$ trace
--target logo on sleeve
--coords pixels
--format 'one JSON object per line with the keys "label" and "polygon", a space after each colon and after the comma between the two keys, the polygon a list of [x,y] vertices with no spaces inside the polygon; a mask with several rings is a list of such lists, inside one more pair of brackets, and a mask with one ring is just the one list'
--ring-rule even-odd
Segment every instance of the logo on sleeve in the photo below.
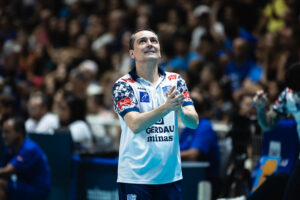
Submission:
{"label": "logo on sleeve", "polygon": [[176,74],[171,74],[173,75],[169,75],[168,78],[170,80],[176,80],[177,76]]}
{"label": "logo on sleeve", "polygon": [[149,103],[150,101],[149,94],[146,92],[140,91],[140,102],[145,102]]}
{"label": "logo on sleeve", "polygon": [[117,103],[119,109],[122,109],[123,106],[127,106],[132,104],[130,97],[126,97],[122,99]]}
{"label": "logo on sleeve", "polygon": [[20,162],[23,162],[24,161],[22,156],[18,155],[20,156],[17,156],[17,160]]}
{"label": "logo on sleeve", "polygon": [[190,98],[190,93],[188,91],[184,91],[184,93],[183,93],[185,98]]}

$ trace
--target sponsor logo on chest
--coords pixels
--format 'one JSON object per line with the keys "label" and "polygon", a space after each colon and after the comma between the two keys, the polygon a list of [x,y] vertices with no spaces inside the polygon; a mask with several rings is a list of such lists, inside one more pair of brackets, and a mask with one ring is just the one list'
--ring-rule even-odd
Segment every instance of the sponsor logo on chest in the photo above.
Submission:
{"label": "sponsor logo on chest", "polygon": [[149,103],[150,101],[149,94],[147,92],[141,91],[140,92],[140,102],[142,102]]}

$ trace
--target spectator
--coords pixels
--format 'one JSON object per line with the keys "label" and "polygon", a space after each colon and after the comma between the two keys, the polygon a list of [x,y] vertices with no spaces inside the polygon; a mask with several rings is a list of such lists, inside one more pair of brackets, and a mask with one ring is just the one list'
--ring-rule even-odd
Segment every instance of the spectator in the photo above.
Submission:
{"label": "spectator", "polygon": [[53,131],[59,127],[59,121],[58,116],[48,111],[48,102],[47,97],[43,94],[38,92],[33,94],[32,94],[29,100],[28,105],[28,109],[29,117],[25,122],[25,127],[27,132],[31,132],[45,134],[50,134],[55,132]]}
{"label": "spectator", "polygon": [[255,64],[254,60],[250,59],[249,56],[248,45],[247,41],[241,38],[236,38],[233,43],[233,52],[232,59],[228,64],[226,67],[226,71],[225,73],[231,82],[233,91],[239,91],[237,90],[241,88],[242,83],[246,77],[248,77],[251,70],[255,65]]}
{"label": "spectator", "polygon": [[86,96],[86,92],[88,87],[90,83],[89,77],[87,73],[85,73],[79,69],[78,68],[74,68],[70,73],[69,81],[66,85],[66,90],[71,93],[78,98],[83,100]]}
{"label": "spectator", "polygon": [[129,72],[133,64],[133,62],[128,52],[129,52],[129,41],[132,33],[130,31],[126,31],[123,35],[122,40],[122,47],[120,53],[118,54],[113,55],[114,57],[113,61],[115,62],[114,66],[116,67],[117,71],[119,71],[121,75],[123,75]]}
{"label": "spectator", "polygon": [[119,52],[122,45],[121,43],[121,39],[123,34],[125,24],[124,20],[126,15],[125,15],[124,11],[123,11],[119,9],[115,9],[117,10],[113,10],[109,13],[108,20],[109,24],[108,22],[109,28],[108,26],[108,31],[102,35],[96,40],[92,43],[92,48],[95,52],[96,51],[103,46],[107,44],[111,44],[113,53]]}
{"label": "spectator", "polygon": [[167,20],[163,22],[160,22],[157,27],[158,31],[162,36],[167,37],[172,35],[176,33],[176,31],[180,30],[185,28],[182,26],[182,22],[185,21],[185,14],[182,9],[178,7],[176,8],[172,8],[167,11]]}
{"label": "spectator", "polygon": [[210,107],[210,119],[213,121],[217,121],[227,123],[230,121],[230,117],[233,111],[233,106],[232,97],[230,91],[230,85],[226,79],[222,79],[219,81],[215,81],[211,82],[208,89],[209,93],[209,97],[208,98],[211,104]]}
{"label": "spectator", "polygon": [[265,7],[263,10],[263,15],[260,19],[260,27],[263,28],[267,28],[265,29],[269,32],[274,32],[278,31],[282,28],[284,27],[285,23],[283,19],[287,6],[284,0],[273,0],[275,1],[270,1]]}
{"label": "spectator", "polygon": [[11,95],[5,94],[0,94],[0,128],[5,118],[9,117],[15,114],[15,100]]}
{"label": "spectator", "polygon": [[198,82],[200,79],[200,82],[201,88],[207,91],[208,91],[211,83],[217,80],[216,66],[212,63],[206,63],[201,70],[199,74],[199,77]]}
{"label": "spectator", "polygon": [[77,98],[73,95],[65,93],[60,97],[62,97],[57,103],[60,126],[57,131],[67,130],[70,131],[72,139],[75,145],[74,147],[74,151],[80,153],[84,153],[91,150],[93,143],[92,134],[88,125],[84,120],[85,114],[85,105],[83,101]]}
{"label": "spectator", "polygon": [[0,76],[3,80],[2,92],[10,94],[17,97],[18,94],[17,89],[18,87],[26,78],[25,70],[21,67],[19,63],[20,59],[20,55],[21,47],[17,41],[13,40],[8,40],[3,44],[2,51],[2,57],[0,67]]}
{"label": "spectator", "polygon": [[3,162],[1,163],[0,174],[0,199],[17,200],[17,199],[32,200],[36,200],[47,199],[50,192],[50,174],[48,162],[44,153],[36,143],[26,137],[26,133],[24,123],[22,120],[15,118],[9,118],[3,121],[2,137],[7,148],[4,153]]}
{"label": "spectator", "polygon": [[[197,49],[197,51],[203,59],[203,61],[207,62],[212,63],[218,66],[219,64],[219,62],[218,51],[216,47],[216,43],[214,39],[211,35],[207,34],[203,34],[200,40],[201,42]],[[216,72],[216,76],[217,78],[220,74],[219,70],[217,71]]]}
{"label": "spectator", "polygon": [[[219,195],[220,189],[220,153],[217,134],[213,129],[212,125],[210,121],[204,117],[200,117],[199,120],[199,124],[197,129],[184,128],[180,134],[180,143],[181,159],[184,161],[209,161],[210,166],[207,172],[207,177],[209,181],[211,181],[213,188],[213,200]],[[203,114],[205,109],[205,105],[201,102],[194,100],[195,108],[199,116]]]}
{"label": "spectator", "polygon": [[190,51],[189,48],[190,37],[188,32],[184,30],[185,31],[177,31],[174,35],[174,43],[175,57],[172,58],[169,63],[169,68],[174,71],[186,72],[189,68],[191,61],[196,60],[201,60],[201,57],[195,52]]}
{"label": "spectator", "polygon": [[90,126],[94,136],[96,145],[94,149],[96,152],[105,153],[116,152],[118,151],[120,131],[118,127],[114,126],[117,119],[114,114],[111,110],[105,107],[104,102],[104,96],[99,92],[88,96],[86,104],[87,110],[87,114],[85,118],[87,122]]}
{"label": "spectator", "polygon": [[222,39],[224,36],[224,28],[222,24],[222,23],[216,21],[216,16],[215,16],[219,6],[216,2],[216,4],[214,4],[213,11],[209,6],[205,5],[200,5],[195,8],[193,12],[194,17],[197,19],[197,27],[193,30],[192,35],[192,37],[190,45],[192,50],[196,50],[196,49],[201,43],[200,39],[203,35],[208,33],[212,35],[216,41],[219,41],[221,37]]}
{"label": "spectator", "polygon": [[263,82],[265,81],[264,76],[264,69],[264,48],[262,40],[260,40],[257,45],[255,52],[256,62],[255,66],[250,70],[249,75],[246,79],[245,81],[249,81],[253,84],[258,84],[259,82]]}
{"label": "spectator", "polygon": [[[233,194],[235,196],[243,195],[247,194],[250,182],[250,175],[252,168],[253,170],[253,153],[252,138],[254,134],[260,134],[260,129],[258,125],[257,120],[255,116],[255,111],[252,105],[252,96],[247,94],[243,94],[238,101],[239,103],[238,109],[233,114],[231,119],[232,127],[228,134],[232,140],[232,153],[229,166],[227,170],[228,175],[225,187],[225,196],[229,196],[229,194]],[[247,159],[251,161],[252,165],[245,169],[245,162]],[[231,189],[231,187],[235,182],[235,187]]]}
{"label": "spectator", "polygon": [[88,83],[89,83],[88,87],[92,85],[98,85],[97,81],[98,67],[97,63],[91,60],[84,60],[78,67],[79,71],[83,73],[86,78]]}

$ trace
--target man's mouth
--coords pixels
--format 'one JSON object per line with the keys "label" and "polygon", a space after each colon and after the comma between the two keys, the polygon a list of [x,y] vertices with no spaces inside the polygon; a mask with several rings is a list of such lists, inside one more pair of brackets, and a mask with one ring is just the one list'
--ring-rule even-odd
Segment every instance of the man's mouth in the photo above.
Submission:
{"label": "man's mouth", "polygon": [[145,54],[150,53],[156,53],[157,51],[153,49],[149,50],[144,51]]}

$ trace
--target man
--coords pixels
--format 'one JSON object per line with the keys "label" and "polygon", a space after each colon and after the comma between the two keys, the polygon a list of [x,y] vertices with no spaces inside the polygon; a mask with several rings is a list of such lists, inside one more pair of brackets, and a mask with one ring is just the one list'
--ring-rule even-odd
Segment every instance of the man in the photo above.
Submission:
{"label": "man", "polygon": [[14,112],[15,110],[15,100],[11,95],[5,94],[0,94],[0,128],[4,119],[15,114]]}
{"label": "man", "polygon": [[3,121],[2,137],[7,149],[5,150],[0,169],[0,199],[11,199],[16,200],[20,199],[27,200],[36,200],[47,199],[50,191],[50,173],[46,157],[42,150],[32,141],[26,138],[25,126],[23,121],[17,118],[9,118]]}
{"label": "man", "polygon": [[114,109],[119,116],[122,130],[119,152],[118,176],[119,198],[122,200],[130,199],[153,200],[157,200],[161,199],[166,200],[181,199],[181,185],[180,180],[182,179],[177,116],[179,115],[186,126],[195,129],[198,125],[198,116],[194,107],[184,80],[178,74],[165,72],[158,66],[159,60],[161,56],[159,40],[157,36],[153,31],[143,30],[133,34],[130,40],[130,56],[135,62],[135,67],[126,75],[122,77],[114,84],[113,91]]}
{"label": "man", "polygon": [[251,71],[255,66],[255,62],[249,56],[249,45],[247,41],[245,39],[241,38],[235,38],[233,42],[233,48],[232,52],[233,56],[232,60],[227,64],[225,71],[225,73],[228,78],[231,82],[232,89],[233,91],[237,91],[241,88],[244,81],[247,77],[249,77]]}
{"label": "man", "polygon": [[30,98],[28,103],[28,107],[29,117],[26,121],[25,124],[26,131],[29,132],[39,133],[46,134],[51,134],[55,132],[53,131],[59,127],[59,121],[58,116],[49,112],[48,111],[47,99],[46,96],[41,93],[37,92],[39,93],[34,93]]}
{"label": "man", "polygon": [[[254,102],[256,106],[258,116],[258,120],[261,127],[262,127],[263,131],[267,131],[274,127],[282,118],[288,114],[292,114],[297,122],[297,128],[299,139],[300,137],[300,77],[300,63],[295,63],[288,68],[286,72],[286,83],[287,87],[285,89],[280,95],[278,99],[273,107],[270,111],[266,111],[267,98],[263,91],[258,91],[254,98]],[[292,199],[300,199],[300,192],[299,188],[300,184],[300,163],[299,158],[290,176],[288,184],[287,184],[283,200]]]}

